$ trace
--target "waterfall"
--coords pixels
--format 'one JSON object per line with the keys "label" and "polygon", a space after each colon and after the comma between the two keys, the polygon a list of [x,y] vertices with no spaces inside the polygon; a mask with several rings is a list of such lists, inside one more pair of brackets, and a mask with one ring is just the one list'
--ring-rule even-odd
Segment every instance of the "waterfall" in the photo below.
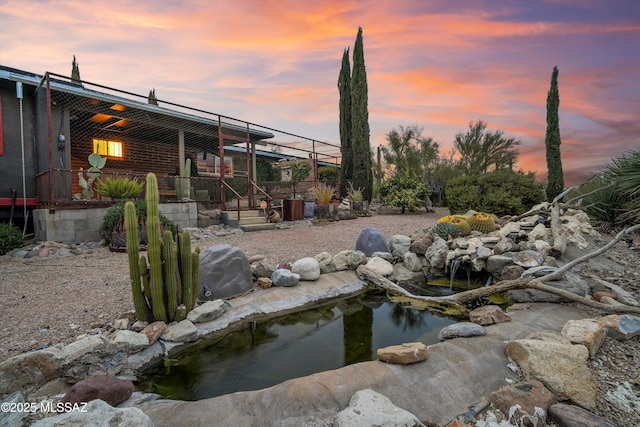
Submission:
{"label": "waterfall", "polygon": [[451,261],[450,266],[450,290],[452,290],[452,287],[454,279],[458,269],[462,262],[461,258],[456,258]]}

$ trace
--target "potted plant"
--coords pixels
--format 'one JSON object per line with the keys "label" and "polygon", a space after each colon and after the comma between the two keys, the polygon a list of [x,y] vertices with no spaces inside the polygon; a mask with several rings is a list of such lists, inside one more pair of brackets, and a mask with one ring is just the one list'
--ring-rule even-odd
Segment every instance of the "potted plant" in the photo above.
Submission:
{"label": "potted plant", "polygon": [[352,201],[353,205],[353,209],[358,212],[362,211],[363,207],[363,194],[364,188],[360,187],[355,190],[351,181],[347,190],[347,197]]}
{"label": "potted plant", "polygon": [[317,204],[317,216],[321,218],[327,218],[329,215],[329,207],[336,191],[335,188],[325,183],[320,182],[316,184],[308,190],[313,196]]}

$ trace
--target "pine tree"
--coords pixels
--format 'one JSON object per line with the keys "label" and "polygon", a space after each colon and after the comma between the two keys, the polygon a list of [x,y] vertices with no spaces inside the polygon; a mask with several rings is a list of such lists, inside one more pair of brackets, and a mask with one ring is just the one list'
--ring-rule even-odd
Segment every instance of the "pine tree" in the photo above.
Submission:
{"label": "pine tree", "polygon": [[154,88],[149,92],[148,99],[148,103],[154,105],[158,105],[158,101],[155,92],[155,88]]}
{"label": "pine tree", "polygon": [[71,82],[79,84],[83,83],[81,81],[79,69],[76,59],[75,54],[73,57],[72,65],[71,78]]}
{"label": "pine tree", "polygon": [[546,193],[548,201],[552,200],[564,190],[564,183],[562,166],[560,148],[561,141],[559,127],[559,118],[558,114],[559,102],[559,96],[557,79],[558,77],[558,69],[556,65],[553,70],[550,87],[547,99],[547,117],[546,115],[547,127],[545,141],[547,166],[548,172]]}
{"label": "pine tree", "polygon": [[368,90],[364,57],[362,34],[361,26],[358,31],[353,53],[353,67],[351,81],[351,97],[352,127],[351,138],[353,150],[353,179],[359,187],[364,182],[364,195],[365,199],[370,200],[372,187],[372,182],[370,136],[370,131],[368,119]]}
{"label": "pine tree", "polygon": [[347,181],[353,178],[353,151],[351,137],[351,92],[350,88],[351,78],[351,70],[349,56],[349,48],[344,50],[338,82],[338,87],[340,96],[339,107],[340,123],[339,123],[341,150],[340,187],[340,194],[347,194]]}

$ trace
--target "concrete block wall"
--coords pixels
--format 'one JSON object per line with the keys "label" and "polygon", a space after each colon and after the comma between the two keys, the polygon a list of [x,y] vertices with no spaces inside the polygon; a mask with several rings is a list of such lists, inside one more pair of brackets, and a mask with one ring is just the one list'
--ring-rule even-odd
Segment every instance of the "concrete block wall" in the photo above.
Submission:
{"label": "concrete block wall", "polygon": [[[101,239],[99,231],[108,208],[92,208],[88,209],[37,209],[33,211],[35,231],[35,237],[37,241],[51,241],[69,243],[77,243],[89,241],[100,241]],[[197,206],[195,202],[186,203],[168,203],[159,205],[159,211],[177,225],[180,230],[186,227],[197,227]]]}

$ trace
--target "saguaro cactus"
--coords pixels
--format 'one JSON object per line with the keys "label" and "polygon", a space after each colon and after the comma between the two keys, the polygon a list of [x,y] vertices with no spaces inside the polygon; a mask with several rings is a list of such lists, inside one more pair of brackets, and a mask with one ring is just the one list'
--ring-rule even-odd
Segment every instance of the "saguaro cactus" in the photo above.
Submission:
{"label": "saguaro cactus", "polygon": [[139,255],[138,238],[138,223],[133,202],[127,202],[125,206],[125,224],[127,235],[127,249],[129,253],[130,274],[136,315],[141,320],[161,320],[167,322],[184,319],[186,315],[195,305],[197,287],[199,247],[191,254],[191,239],[188,232],[179,233],[177,243],[169,229],[165,231],[161,240],[160,235],[161,229],[159,217],[157,178],[150,172],[147,176],[147,229],[148,241],[147,258]]}

